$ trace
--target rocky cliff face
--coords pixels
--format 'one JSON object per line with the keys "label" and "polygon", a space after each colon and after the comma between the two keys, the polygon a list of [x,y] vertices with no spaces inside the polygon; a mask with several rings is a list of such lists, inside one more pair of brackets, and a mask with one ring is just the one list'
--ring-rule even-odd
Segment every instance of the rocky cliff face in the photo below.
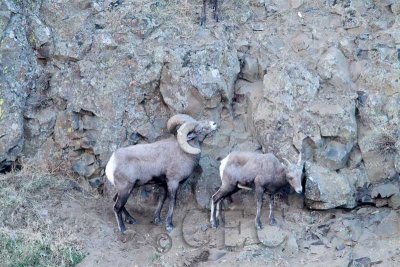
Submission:
{"label": "rocky cliff face", "polygon": [[180,1],[104,0],[54,1],[4,0],[0,6],[0,85],[0,169],[5,172],[20,158],[28,158],[54,169],[61,165],[89,179],[94,187],[100,185],[104,175],[103,169],[110,155],[117,147],[154,141],[167,136],[165,129],[167,119],[175,113],[187,113],[198,119],[209,118],[221,124],[218,133],[205,141],[201,164],[203,169],[185,190],[192,187],[200,206],[207,206],[211,194],[220,183],[218,172],[219,160],[233,150],[262,150],[295,161],[301,150],[305,162],[306,205],[311,208],[353,207],[361,202],[398,203],[399,191],[387,195],[384,188],[397,186],[400,169],[400,107],[400,3],[394,0],[376,1],[353,0],[327,1],[299,0],[269,0],[223,1],[221,8],[221,23],[216,23],[209,18],[206,29],[199,27],[200,1]]}

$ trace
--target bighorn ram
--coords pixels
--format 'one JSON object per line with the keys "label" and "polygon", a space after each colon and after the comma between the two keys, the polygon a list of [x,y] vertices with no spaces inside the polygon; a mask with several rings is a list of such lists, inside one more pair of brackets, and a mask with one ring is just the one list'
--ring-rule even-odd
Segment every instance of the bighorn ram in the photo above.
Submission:
{"label": "bighorn ram", "polygon": [[[213,4],[213,11],[214,19],[218,22],[219,19],[218,14],[219,13],[218,8],[218,0],[210,0],[210,4]],[[201,19],[201,25],[204,26],[205,26],[206,20],[206,4],[207,0],[203,0],[202,14]]]}
{"label": "bighorn ram", "polygon": [[161,224],[160,213],[164,202],[166,198],[167,187],[170,199],[169,209],[166,221],[166,229],[170,232],[173,228],[172,220],[177,190],[180,182],[184,181],[192,172],[198,164],[201,152],[200,148],[202,143],[206,136],[216,130],[217,126],[215,122],[211,121],[197,121],[185,114],[178,114],[169,119],[167,126],[168,131],[173,132],[178,125],[180,125],[177,131],[177,137],[172,137],[149,144],[141,144],[120,148],[113,153],[106,167],[106,175],[109,181],[115,186],[117,193],[114,198],[115,203],[114,210],[120,231],[124,232],[126,228],[122,219],[122,213],[124,214],[126,222],[133,224],[137,222],[128,212],[124,207],[134,187],[154,182],[164,184],[163,189],[155,213],[154,223]]}
{"label": "bighorn ram", "polygon": [[[220,170],[220,175],[222,184],[218,191],[211,197],[211,216],[210,220],[212,227],[218,227],[218,219],[221,207],[221,201],[226,197],[231,195],[241,189],[251,190],[250,186],[254,185],[257,205],[257,212],[255,222],[257,229],[262,229],[260,217],[264,191],[267,191],[270,195],[270,224],[276,224],[273,212],[273,196],[276,191],[288,183],[294,188],[297,193],[302,193],[302,188],[301,179],[303,168],[301,164],[301,153],[298,164],[293,164],[285,159],[288,165],[286,166],[282,163],[271,153],[265,154],[260,154],[252,152],[233,152],[221,161]],[[217,206],[217,215],[214,207]]]}

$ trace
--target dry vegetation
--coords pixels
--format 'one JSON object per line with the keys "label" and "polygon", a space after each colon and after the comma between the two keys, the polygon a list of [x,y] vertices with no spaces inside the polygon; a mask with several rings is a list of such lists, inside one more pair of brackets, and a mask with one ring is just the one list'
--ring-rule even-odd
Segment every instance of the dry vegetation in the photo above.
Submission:
{"label": "dry vegetation", "polygon": [[60,223],[59,215],[52,212],[58,200],[70,191],[75,189],[74,184],[72,180],[58,178],[48,173],[41,171],[33,166],[25,165],[21,171],[9,173],[0,176],[0,261],[2,266],[74,266],[83,260],[85,254],[82,249],[82,245],[78,237],[69,229]]}
{"label": "dry vegetation", "polygon": [[390,130],[392,131],[385,130],[376,138],[375,143],[375,148],[382,156],[386,158],[390,158],[396,155],[398,149],[396,145],[399,139],[398,137],[398,133],[396,131]]}

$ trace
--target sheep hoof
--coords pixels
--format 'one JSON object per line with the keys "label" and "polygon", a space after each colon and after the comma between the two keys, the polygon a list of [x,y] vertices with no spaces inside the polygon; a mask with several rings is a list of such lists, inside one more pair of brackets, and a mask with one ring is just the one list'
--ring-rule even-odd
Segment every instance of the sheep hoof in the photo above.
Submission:
{"label": "sheep hoof", "polygon": [[154,217],[153,224],[157,225],[161,225],[163,222],[161,218],[157,217],[155,219]]}
{"label": "sheep hoof", "polygon": [[263,229],[263,227],[261,223],[262,222],[256,222],[255,226],[256,224],[256,229],[259,230]]}
{"label": "sheep hoof", "polygon": [[269,224],[273,226],[277,224],[277,220],[276,222],[275,218],[271,218],[269,222]]}
{"label": "sheep hoof", "polygon": [[127,230],[126,229],[125,225],[120,225],[119,229],[122,234],[125,234],[123,233]]}
{"label": "sheep hoof", "polygon": [[202,16],[200,25],[203,27],[205,27],[206,22],[206,18],[204,16],[203,18]]}
{"label": "sheep hoof", "polygon": [[125,220],[126,223],[131,224],[137,224],[138,223],[137,220],[136,220],[132,217],[126,217]]}
{"label": "sheep hoof", "polygon": [[213,228],[218,228],[219,224],[219,220],[218,219],[214,221],[215,220],[212,220],[210,221],[212,229]]}
{"label": "sheep hoof", "polygon": [[171,232],[174,228],[173,224],[171,223],[166,225],[166,230],[169,232]]}

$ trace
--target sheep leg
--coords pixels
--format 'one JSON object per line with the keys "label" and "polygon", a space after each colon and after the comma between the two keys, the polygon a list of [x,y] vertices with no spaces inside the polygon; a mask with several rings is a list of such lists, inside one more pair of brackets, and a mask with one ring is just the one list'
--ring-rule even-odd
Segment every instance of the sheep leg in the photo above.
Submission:
{"label": "sheep leg", "polygon": [[210,221],[211,225],[213,228],[217,228],[219,224],[220,221],[224,222],[223,221],[221,210],[222,200],[218,201],[214,206],[214,203],[211,198],[211,214]]}
{"label": "sheep leg", "polygon": [[211,214],[210,221],[211,225],[213,228],[217,228],[219,224],[219,221],[216,215],[216,210],[215,206],[219,204],[221,201],[222,200],[215,201],[216,196],[221,193],[221,188],[212,196],[211,201]]}
{"label": "sheep leg", "polygon": [[214,202],[212,196],[211,199],[211,205],[210,220],[211,226],[214,228],[218,227],[217,226],[215,218],[215,207]]}
{"label": "sheep leg", "polygon": [[[210,221],[211,225],[213,228],[217,228],[219,223],[220,216],[221,202],[222,202],[221,200],[214,204],[213,198],[211,198],[211,212]],[[217,206],[217,208],[214,207]]]}
{"label": "sheep leg", "polygon": [[222,215],[221,211],[222,205],[222,200],[221,200],[217,202],[216,205],[216,217],[218,221],[222,221],[223,223],[223,218],[220,216],[222,216],[221,213]]}
{"label": "sheep leg", "polygon": [[226,199],[228,203],[225,202],[228,206],[233,203],[232,194],[237,193],[235,192],[239,191],[239,188],[236,187],[233,191],[226,196],[223,200],[218,201],[216,211],[216,216],[217,220],[223,222],[221,223],[225,223],[225,218],[223,212],[222,206],[225,199]]}
{"label": "sheep leg", "polygon": [[125,216],[125,222],[127,222],[129,224],[137,224],[137,220],[132,217],[125,207],[124,208],[123,206],[122,211]]}
{"label": "sheep leg", "polygon": [[255,221],[255,225],[257,229],[262,229],[261,216],[262,205],[263,200],[263,196],[265,189],[261,186],[256,186],[255,193],[256,200],[257,204],[257,211]]}
{"label": "sheep leg", "polygon": [[128,186],[118,192],[116,200],[114,206],[114,211],[117,221],[120,230],[123,234],[126,230],[126,228],[122,218],[122,214],[124,209],[124,207],[133,189],[134,185],[133,183],[131,186]]}
{"label": "sheep leg", "polygon": [[206,22],[206,1],[208,0],[203,0],[203,5],[201,19],[201,26],[205,26]]}
{"label": "sheep leg", "polygon": [[161,193],[158,200],[158,204],[154,215],[154,220],[153,222],[158,225],[160,225],[162,222],[160,215],[161,211],[167,195],[167,189],[163,184],[162,187]]}
{"label": "sheep leg", "polygon": [[[130,224],[136,224],[137,222],[137,220],[132,217],[125,207],[124,208],[123,206],[122,211],[125,216],[125,221]],[[117,200],[118,194],[119,193],[116,193],[113,198],[114,203]]]}
{"label": "sheep leg", "polygon": [[226,186],[221,186],[219,190],[212,196],[212,207],[210,223],[213,228],[217,228],[219,222],[216,217],[215,206],[218,202],[222,202],[223,199],[228,196],[236,192],[237,190],[236,185],[230,185]]}
{"label": "sheep leg", "polygon": [[214,18],[217,23],[219,20],[219,15],[218,4],[218,0],[214,0]]}
{"label": "sheep leg", "polygon": [[270,204],[269,202],[270,210],[269,221],[270,225],[276,225],[276,220],[274,216],[274,194],[270,194]]}
{"label": "sheep leg", "polygon": [[170,199],[169,208],[166,221],[166,229],[168,232],[172,231],[174,227],[172,222],[173,218],[173,213],[176,202],[176,195],[179,184],[179,182],[175,181],[170,181],[172,182],[168,182],[168,191]]}

